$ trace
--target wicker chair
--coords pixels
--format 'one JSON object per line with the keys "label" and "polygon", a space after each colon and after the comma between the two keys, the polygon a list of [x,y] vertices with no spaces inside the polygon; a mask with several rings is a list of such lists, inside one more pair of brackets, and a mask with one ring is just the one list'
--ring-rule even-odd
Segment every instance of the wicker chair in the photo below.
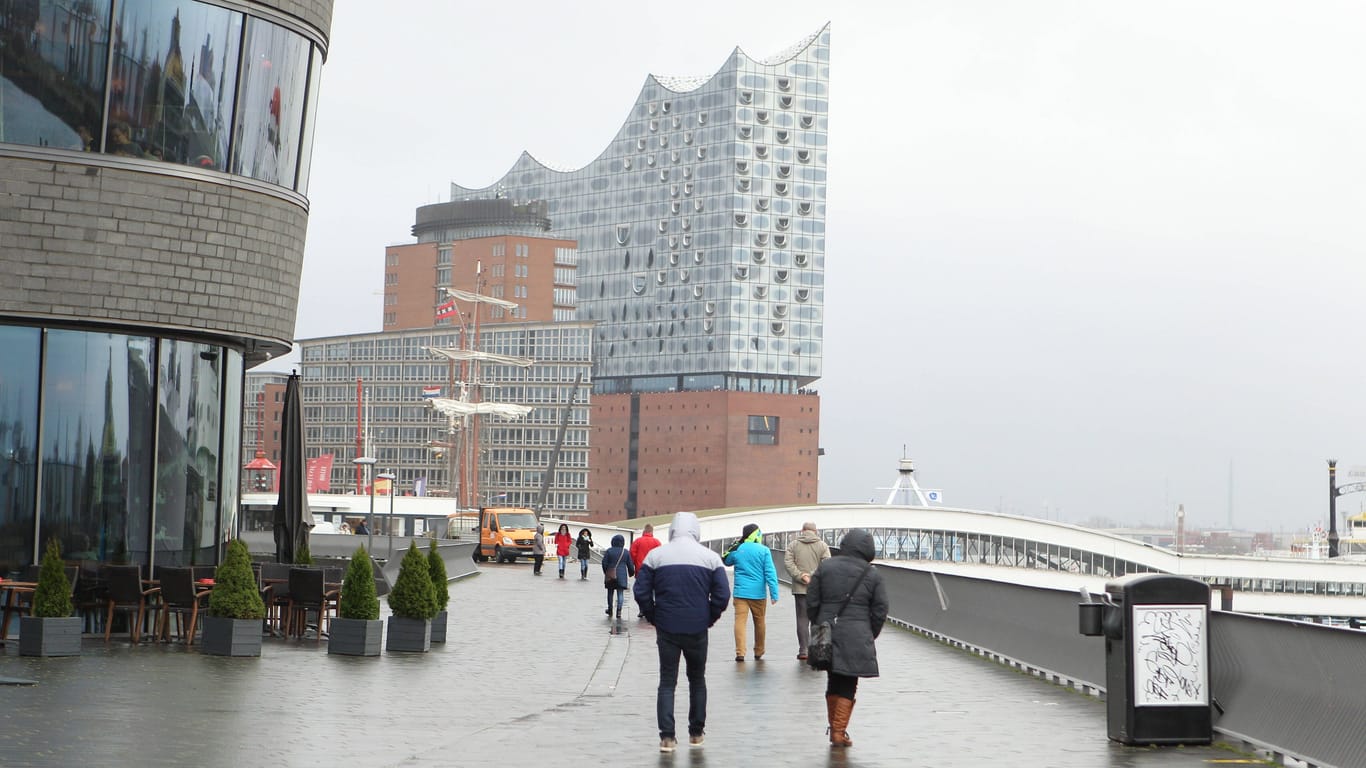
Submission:
{"label": "wicker chair", "polygon": [[129,617],[130,640],[138,644],[144,620],[148,613],[158,611],[157,599],[160,594],[160,587],[144,588],[141,577],[141,565],[111,565],[105,569],[106,590],[105,601],[107,606],[105,639],[107,643],[112,635],[113,619],[116,610],[136,615]]}

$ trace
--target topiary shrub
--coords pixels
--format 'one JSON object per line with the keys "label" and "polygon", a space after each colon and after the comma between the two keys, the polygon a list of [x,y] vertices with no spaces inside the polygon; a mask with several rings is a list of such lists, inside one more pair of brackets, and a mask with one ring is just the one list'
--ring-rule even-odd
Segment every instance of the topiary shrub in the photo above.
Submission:
{"label": "topiary shrub", "polygon": [[433,618],[438,612],[436,596],[432,584],[428,562],[413,541],[403,559],[394,585],[388,596],[389,605],[393,614],[397,617],[420,620]]}
{"label": "topiary shrub", "polygon": [[310,566],[314,564],[308,545],[306,543],[301,546],[299,550],[295,555],[295,565]]}
{"label": "topiary shrub", "polygon": [[265,608],[256,579],[251,568],[249,551],[245,543],[238,538],[229,542],[224,560],[216,569],[214,587],[209,597],[208,613],[212,616],[237,619],[261,619],[265,617]]}
{"label": "topiary shrub", "polygon": [[363,544],[357,548],[353,555],[342,585],[338,610],[340,618],[376,621],[381,613],[374,583],[373,569],[370,557]]}
{"label": "topiary shrub", "polygon": [[430,543],[427,559],[435,597],[437,602],[437,613],[446,610],[449,601],[448,578],[444,562],[438,552],[436,540],[432,539]]}
{"label": "topiary shrub", "polygon": [[62,618],[69,617],[74,613],[71,597],[72,584],[67,577],[58,542],[54,537],[48,541],[41,561],[38,581],[34,591],[32,616],[42,618]]}

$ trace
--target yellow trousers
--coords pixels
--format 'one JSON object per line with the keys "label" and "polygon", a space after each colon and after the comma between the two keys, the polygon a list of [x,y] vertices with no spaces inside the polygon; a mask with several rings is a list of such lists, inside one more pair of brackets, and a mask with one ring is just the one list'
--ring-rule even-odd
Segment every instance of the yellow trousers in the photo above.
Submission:
{"label": "yellow trousers", "polygon": [[763,599],[754,599],[734,598],[735,621],[734,630],[736,653],[736,657],[742,657],[746,655],[746,647],[747,617],[752,615],[754,627],[754,654],[755,658],[761,657],[765,652],[766,627],[765,620],[767,601]]}

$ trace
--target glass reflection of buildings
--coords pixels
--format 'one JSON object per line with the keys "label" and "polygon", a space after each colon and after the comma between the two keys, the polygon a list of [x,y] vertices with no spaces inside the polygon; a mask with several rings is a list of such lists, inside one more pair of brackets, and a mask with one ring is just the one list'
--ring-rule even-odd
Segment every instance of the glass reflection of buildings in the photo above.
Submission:
{"label": "glass reflection of buildings", "polygon": [[[0,295],[0,577],[35,561],[47,539],[57,538],[67,559],[164,565],[217,562],[221,545],[236,530],[244,369],[290,349],[298,289],[260,292],[263,263],[281,271],[280,285],[297,284],[307,212],[308,153],[331,3],[288,0],[220,4],[179,0],[0,0],[0,268],[7,274]],[[209,252],[200,238],[219,222],[240,221],[247,215],[261,218],[250,238],[220,229],[224,244]],[[236,296],[253,296],[253,312],[244,312]]]}

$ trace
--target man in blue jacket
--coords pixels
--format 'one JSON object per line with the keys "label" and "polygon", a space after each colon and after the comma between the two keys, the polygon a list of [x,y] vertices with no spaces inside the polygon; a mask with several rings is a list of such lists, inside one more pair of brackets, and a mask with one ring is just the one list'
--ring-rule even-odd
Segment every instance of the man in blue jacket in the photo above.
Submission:
{"label": "man in blue jacket", "polygon": [[730,589],[724,565],[717,554],[700,544],[700,525],[694,513],[681,512],[676,514],[669,529],[668,542],[651,550],[638,570],[633,592],[642,617],[655,626],[660,668],[660,678],[657,693],[657,715],[661,752],[671,752],[676,748],[674,702],[680,654],[685,660],[689,689],[688,733],[691,746],[702,746],[706,715],[707,694],[705,676],[709,629],[725,611],[730,598]]}
{"label": "man in blue jacket", "polygon": [[756,661],[761,659],[765,651],[766,631],[766,597],[774,604],[778,603],[779,587],[776,570],[770,550],[762,543],[762,534],[757,525],[751,523],[744,526],[740,539],[727,550],[723,560],[725,565],[734,567],[734,605],[735,613],[734,634],[736,651],[735,662],[743,662],[745,658],[747,617],[752,615],[754,626],[754,652]]}

